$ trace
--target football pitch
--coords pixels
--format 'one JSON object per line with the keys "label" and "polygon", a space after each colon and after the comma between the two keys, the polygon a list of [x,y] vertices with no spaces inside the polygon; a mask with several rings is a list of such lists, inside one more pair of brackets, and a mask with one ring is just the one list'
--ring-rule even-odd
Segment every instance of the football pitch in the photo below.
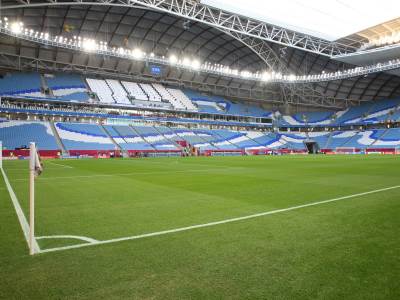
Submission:
{"label": "football pitch", "polygon": [[29,213],[28,161],[3,161],[5,175],[0,184],[0,299],[276,299],[400,299],[400,156],[345,156],[217,157],[118,159],[45,160],[45,171],[36,181],[36,235],[39,253],[29,257],[27,245],[15,208],[16,201],[27,219]]}

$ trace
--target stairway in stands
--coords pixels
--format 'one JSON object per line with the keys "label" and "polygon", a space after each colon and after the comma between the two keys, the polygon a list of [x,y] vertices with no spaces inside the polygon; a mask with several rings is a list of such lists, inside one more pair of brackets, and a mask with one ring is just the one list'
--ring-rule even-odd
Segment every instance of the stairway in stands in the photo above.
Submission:
{"label": "stairway in stands", "polygon": [[371,147],[375,145],[377,141],[383,138],[389,131],[389,129],[385,129],[387,130],[384,130],[382,134],[374,140],[375,141],[368,146],[369,147]]}
{"label": "stairway in stands", "polygon": [[54,124],[54,122],[49,122],[51,129],[55,138],[57,144],[61,150],[63,155],[68,155],[68,152],[65,147],[62,141]]}
{"label": "stairway in stands", "polygon": [[153,126],[154,129],[162,136],[172,144],[178,148],[179,150],[183,151],[183,147],[174,140],[173,140],[170,138],[169,138],[160,131],[157,127],[158,126]]}
{"label": "stairway in stands", "polygon": [[112,142],[116,147],[116,149],[121,150],[119,151],[123,152],[123,149],[121,147],[114,139],[111,135],[106,129],[103,125],[98,126],[100,127],[103,132]]}

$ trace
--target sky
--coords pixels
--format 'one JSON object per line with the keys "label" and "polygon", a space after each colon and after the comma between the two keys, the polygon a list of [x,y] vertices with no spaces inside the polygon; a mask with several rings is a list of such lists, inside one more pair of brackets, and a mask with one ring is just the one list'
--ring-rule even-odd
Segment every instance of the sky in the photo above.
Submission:
{"label": "sky", "polygon": [[280,0],[276,1],[266,0],[201,0],[202,3],[226,10],[235,13],[247,16],[269,23],[332,41],[352,34],[393,19],[400,17],[400,0],[382,0],[378,1],[374,0]]}

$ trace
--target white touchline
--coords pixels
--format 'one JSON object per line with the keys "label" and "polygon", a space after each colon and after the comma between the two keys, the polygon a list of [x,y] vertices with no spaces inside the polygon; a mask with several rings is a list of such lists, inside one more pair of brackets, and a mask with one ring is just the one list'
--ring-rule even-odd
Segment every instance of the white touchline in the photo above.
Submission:
{"label": "white touchline", "polygon": [[45,165],[46,163],[49,164],[50,164],[58,166],[65,168],[69,168],[71,169],[74,167],[67,165],[65,165],[57,163],[50,161],[45,161]]}
{"label": "white touchline", "polygon": [[[7,188],[11,199],[18,218],[20,224],[24,234],[27,243],[29,248],[29,225],[20,205],[18,200],[14,192],[6,174],[3,169],[4,168],[0,168]],[[34,253],[38,253],[40,252],[40,248],[35,238],[33,245],[34,249],[35,249]]]}
{"label": "white touchline", "polygon": [[201,228],[214,226],[229,223],[270,215],[289,211],[317,205],[348,199],[367,195],[391,190],[395,189],[400,188],[400,185],[379,189],[355,194],[340,197],[321,201],[314,202],[306,204],[270,211],[239,217],[222,220],[208,223],[195,225],[162,231],[126,237],[118,238],[107,240],[99,240],[99,241],[82,244],[45,249],[40,251],[40,253],[45,253],[66,250],[97,245],[114,243],[118,242],[138,239],[162,235],[185,231]]}

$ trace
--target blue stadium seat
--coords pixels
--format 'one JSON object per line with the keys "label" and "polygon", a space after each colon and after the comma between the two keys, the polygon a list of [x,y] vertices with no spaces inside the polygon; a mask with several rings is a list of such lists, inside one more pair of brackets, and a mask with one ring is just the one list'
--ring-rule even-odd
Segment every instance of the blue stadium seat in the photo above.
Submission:
{"label": "blue stadium seat", "polygon": [[2,121],[0,124],[0,138],[3,142],[3,147],[6,149],[14,149],[23,146],[29,147],[30,142],[35,142],[39,150],[58,150],[59,148],[57,144],[49,123],[45,122],[14,121]]}
{"label": "blue stadium seat", "polygon": [[84,102],[89,100],[88,94],[86,92],[87,88],[80,76],[76,74],[69,74],[57,73],[52,75],[45,77],[47,82],[48,87],[52,90],[54,96],[62,100],[70,101],[82,101]]}
{"label": "blue stadium seat", "polygon": [[55,126],[60,137],[63,143],[67,150],[115,150],[115,145],[111,140],[103,131],[99,125],[95,124],[69,123],[56,123]]}

